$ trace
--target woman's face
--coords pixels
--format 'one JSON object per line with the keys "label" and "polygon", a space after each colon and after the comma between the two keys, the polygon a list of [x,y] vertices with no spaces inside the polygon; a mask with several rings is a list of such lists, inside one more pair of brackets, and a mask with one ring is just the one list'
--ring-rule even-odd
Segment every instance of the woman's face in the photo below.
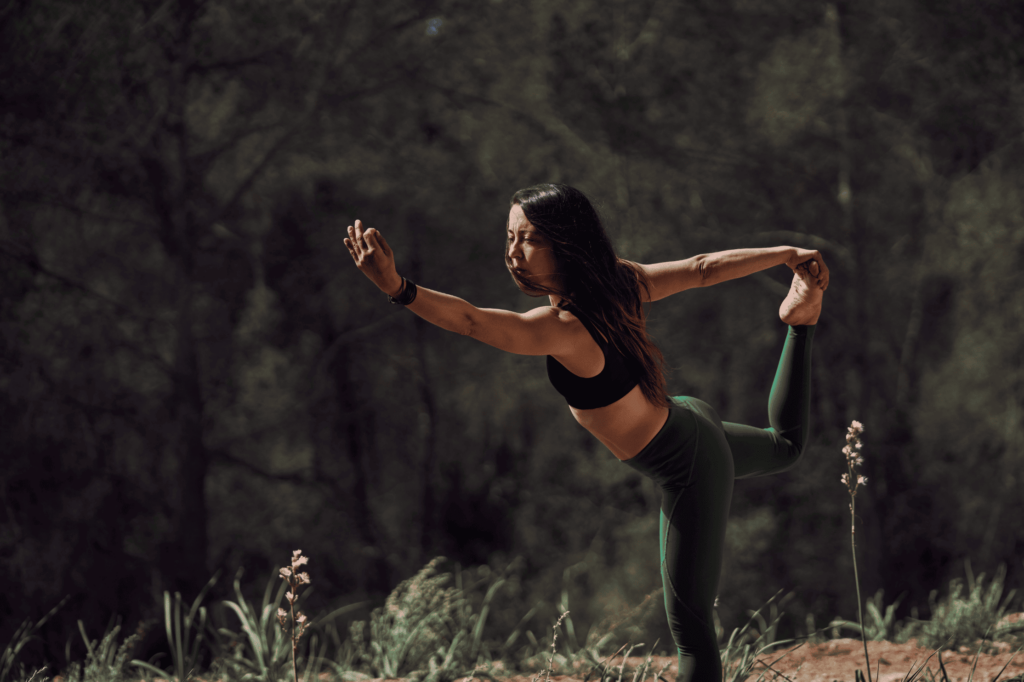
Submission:
{"label": "woman's face", "polygon": [[[556,259],[549,240],[537,231],[526,218],[520,205],[516,204],[511,207],[507,229],[508,255],[515,273],[524,281],[541,285],[558,290],[559,284]],[[532,296],[547,295],[543,292],[532,292],[520,286],[521,290]]]}

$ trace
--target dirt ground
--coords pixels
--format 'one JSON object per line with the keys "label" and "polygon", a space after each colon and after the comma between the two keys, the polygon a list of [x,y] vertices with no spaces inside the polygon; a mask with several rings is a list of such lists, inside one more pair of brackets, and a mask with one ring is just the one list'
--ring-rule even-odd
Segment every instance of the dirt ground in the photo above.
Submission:
{"label": "dirt ground", "polygon": [[[836,639],[821,644],[782,648],[769,655],[760,656],[749,681],[754,682],[763,671],[765,681],[775,678],[768,666],[795,682],[854,682],[856,668],[865,673],[863,645],[859,639]],[[925,668],[917,678],[922,682],[943,679],[937,654],[925,663],[933,651],[917,645],[913,638],[908,643],[868,642],[868,650],[872,665],[872,682],[897,682],[925,664]],[[972,652],[942,652],[942,662],[951,682],[966,682],[970,678],[978,682],[992,682],[1008,662],[1013,659],[999,677],[1000,682],[1012,679],[1024,680],[1024,654],[1023,650],[1014,657],[1009,644],[1001,643],[990,653],[980,653],[972,678],[971,672],[975,657]],[[668,664],[662,676],[670,682],[675,682],[676,658],[653,656],[651,660],[654,674]],[[642,657],[631,657],[627,662],[622,678],[623,682],[633,682],[632,672],[645,661]],[[582,682],[586,673],[572,675],[551,675],[551,682]],[[507,682],[530,682],[538,676],[534,674],[502,678]],[[619,658],[615,660],[616,671],[623,661]],[[468,682],[468,678],[461,678],[456,682]]]}

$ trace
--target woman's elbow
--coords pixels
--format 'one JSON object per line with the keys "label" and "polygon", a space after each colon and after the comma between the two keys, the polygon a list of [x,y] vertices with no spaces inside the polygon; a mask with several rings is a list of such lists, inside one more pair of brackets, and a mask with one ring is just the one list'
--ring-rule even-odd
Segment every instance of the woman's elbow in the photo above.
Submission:
{"label": "woman's elbow", "polygon": [[463,336],[471,337],[475,338],[479,332],[480,326],[472,314],[467,312],[459,315],[454,321],[453,326],[450,330]]}
{"label": "woman's elbow", "polygon": [[717,283],[717,269],[710,260],[703,256],[699,256],[696,263],[697,275],[697,285],[700,287],[706,287]]}

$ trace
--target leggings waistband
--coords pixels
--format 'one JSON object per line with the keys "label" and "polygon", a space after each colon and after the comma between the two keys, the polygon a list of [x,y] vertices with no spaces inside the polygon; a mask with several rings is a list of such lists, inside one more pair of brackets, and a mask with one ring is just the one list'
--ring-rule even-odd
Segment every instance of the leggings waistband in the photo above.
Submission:
{"label": "leggings waistband", "polygon": [[669,408],[669,414],[664,425],[654,437],[635,457],[620,461],[662,485],[685,486],[691,483],[696,456],[700,426],[697,415],[684,404],[676,404]]}

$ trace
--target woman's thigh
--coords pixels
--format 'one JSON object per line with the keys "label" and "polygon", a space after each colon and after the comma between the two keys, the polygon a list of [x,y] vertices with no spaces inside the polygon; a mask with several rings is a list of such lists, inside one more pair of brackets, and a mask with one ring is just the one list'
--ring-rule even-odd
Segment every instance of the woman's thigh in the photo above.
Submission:
{"label": "woman's thigh", "polygon": [[688,487],[663,486],[662,515],[662,558],[673,588],[684,601],[712,604],[717,593],[718,581],[722,563],[725,530],[731,503],[734,476],[731,451],[723,432],[713,421],[699,412],[692,410],[696,419],[698,432],[693,478]]}

